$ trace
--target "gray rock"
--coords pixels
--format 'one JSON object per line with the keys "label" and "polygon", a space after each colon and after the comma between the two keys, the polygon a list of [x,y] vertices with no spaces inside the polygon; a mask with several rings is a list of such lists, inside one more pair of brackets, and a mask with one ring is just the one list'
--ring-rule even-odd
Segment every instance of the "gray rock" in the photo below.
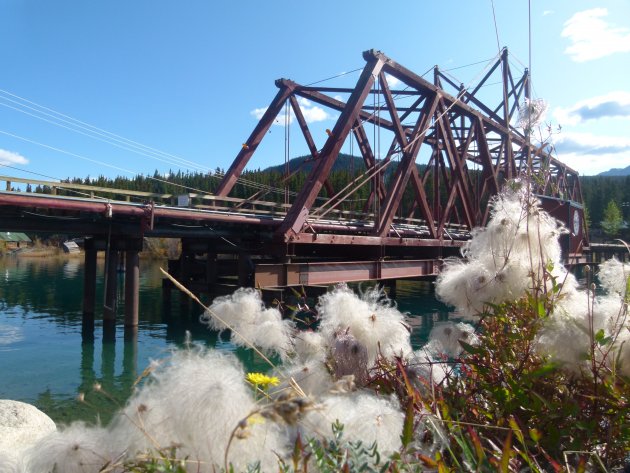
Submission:
{"label": "gray rock", "polygon": [[18,401],[8,400],[0,400],[0,473],[9,472],[13,466],[17,465],[21,456],[24,451],[46,435],[56,430],[56,426],[52,419],[32,405]]}

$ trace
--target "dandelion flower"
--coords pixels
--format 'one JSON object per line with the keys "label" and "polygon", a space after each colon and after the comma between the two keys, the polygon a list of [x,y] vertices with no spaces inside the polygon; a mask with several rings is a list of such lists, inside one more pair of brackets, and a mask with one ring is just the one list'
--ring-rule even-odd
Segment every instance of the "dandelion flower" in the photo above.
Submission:
{"label": "dandelion flower", "polygon": [[277,386],[280,382],[278,378],[274,376],[269,376],[262,373],[253,372],[247,374],[246,377],[247,381],[256,386],[259,386],[263,388],[266,388],[270,386]]}

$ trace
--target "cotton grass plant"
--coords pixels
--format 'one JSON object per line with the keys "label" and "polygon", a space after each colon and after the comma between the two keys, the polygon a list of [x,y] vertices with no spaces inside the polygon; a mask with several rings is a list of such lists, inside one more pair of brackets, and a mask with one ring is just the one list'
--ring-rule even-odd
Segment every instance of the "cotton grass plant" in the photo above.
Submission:
{"label": "cotton grass plant", "polygon": [[463,250],[464,260],[447,261],[435,287],[438,298],[455,307],[455,320],[435,326],[425,347],[413,350],[404,316],[378,287],[356,294],[343,284],[320,298],[314,310],[308,309],[315,323],[306,331],[295,318],[286,318],[286,307],[265,307],[257,290],[243,289],[214,301],[201,317],[211,330],[224,331],[233,343],[257,351],[269,364],[269,373],[246,373],[233,355],[195,346],[175,351],[168,360],[147,370],[147,378],[108,426],[74,424],[50,435],[31,449],[15,472],[281,471],[286,472],[331,471],[614,471],[627,463],[630,441],[630,333],[627,317],[629,265],[613,260],[601,266],[598,274],[604,293],[596,291],[591,270],[584,288],[562,266],[558,237],[565,229],[543,211],[525,183],[515,182],[491,202],[491,218],[486,228],[476,230]]}

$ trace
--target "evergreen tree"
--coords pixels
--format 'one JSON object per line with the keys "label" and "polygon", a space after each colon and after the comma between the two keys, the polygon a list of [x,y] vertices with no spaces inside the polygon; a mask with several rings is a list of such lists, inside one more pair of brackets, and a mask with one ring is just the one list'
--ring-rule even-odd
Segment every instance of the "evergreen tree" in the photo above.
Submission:
{"label": "evergreen tree", "polygon": [[614,200],[610,200],[607,205],[606,209],[604,211],[604,218],[602,222],[602,228],[604,232],[607,236],[612,237],[617,236],[621,228],[623,221],[621,212]]}

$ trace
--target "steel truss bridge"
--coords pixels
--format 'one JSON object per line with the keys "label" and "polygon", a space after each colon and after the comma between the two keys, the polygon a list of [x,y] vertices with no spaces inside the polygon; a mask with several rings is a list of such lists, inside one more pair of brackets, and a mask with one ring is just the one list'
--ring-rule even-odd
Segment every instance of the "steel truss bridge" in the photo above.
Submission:
{"label": "steel truss bridge", "polygon": [[[275,82],[279,90],[212,195],[190,193],[185,196],[136,192],[0,176],[8,190],[0,193],[0,228],[4,231],[31,231],[86,235],[86,312],[93,311],[93,283],[96,252],[107,250],[114,261],[118,252],[127,252],[129,269],[137,271],[137,254],[144,237],[169,237],[182,239],[182,257],[170,267],[184,284],[197,291],[231,279],[235,284],[264,287],[315,286],[341,281],[380,280],[436,275],[442,258],[457,255],[473,228],[487,223],[489,199],[510,179],[527,178],[547,209],[571,230],[562,243],[567,261],[576,260],[588,246],[578,173],[553,157],[548,146],[530,142],[530,130],[515,126],[519,110],[530,98],[530,79],[527,69],[519,77],[512,74],[506,48],[475,85],[466,88],[436,66],[431,82],[374,49],[363,53],[365,65],[354,88],[305,86],[284,78]],[[282,120],[289,106],[310,152],[309,169],[303,188],[279,202],[269,200],[264,186],[245,199],[232,196],[245,168],[275,121]],[[329,178],[343,145],[352,141],[366,166],[344,188],[334,188]],[[308,126],[301,98],[339,115],[320,148]],[[50,193],[41,194],[10,191],[14,182],[44,186]],[[361,188],[369,195],[359,212],[348,204]],[[380,156],[380,136],[392,138],[386,155]],[[498,97],[487,99],[489,86],[500,83]],[[286,178],[305,170],[288,168]],[[83,193],[87,197],[70,197],[71,192]]]}

